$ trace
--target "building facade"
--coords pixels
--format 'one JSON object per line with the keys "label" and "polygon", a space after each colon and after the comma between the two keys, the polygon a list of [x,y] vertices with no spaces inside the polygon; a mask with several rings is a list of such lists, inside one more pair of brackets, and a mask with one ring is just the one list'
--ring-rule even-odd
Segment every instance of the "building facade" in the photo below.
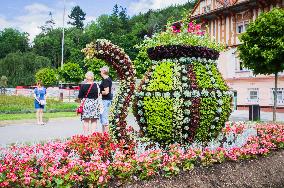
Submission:
{"label": "building facade", "polygon": [[[234,109],[247,109],[250,104],[259,104],[262,111],[271,111],[273,106],[274,79],[274,75],[254,75],[251,70],[244,68],[242,62],[238,56],[237,47],[240,43],[239,37],[246,29],[249,23],[254,21],[262,12],[267,12],[276,7],[284,8],[284,0],[199,0],[195,6],[191,14],[191,20],[194,20],[198,23],[202,23],[202,27],[210,36],[210,37],[218,42],[226,45],[226,51],[221,52],[218,62],[218,67],[231,90],[234,91],[234,99],[233,101]],[[284,73],[280,73],[278,81],[277,100],[278,105],[277,112],[284,112]]]}

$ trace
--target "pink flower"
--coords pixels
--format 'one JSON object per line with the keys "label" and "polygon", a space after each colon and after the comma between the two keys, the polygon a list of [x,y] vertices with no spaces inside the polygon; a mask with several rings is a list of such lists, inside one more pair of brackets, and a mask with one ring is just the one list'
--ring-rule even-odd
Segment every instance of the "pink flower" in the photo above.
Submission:
{"label": "pink flower", "polygon": [[104,181],[104,177],[102,176],[100,176],[99,179],[99,183],[102,183]]}

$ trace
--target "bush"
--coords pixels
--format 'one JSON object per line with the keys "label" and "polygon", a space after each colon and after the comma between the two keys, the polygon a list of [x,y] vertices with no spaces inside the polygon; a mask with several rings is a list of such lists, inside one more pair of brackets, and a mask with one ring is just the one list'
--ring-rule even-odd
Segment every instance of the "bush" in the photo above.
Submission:
{"label": "bush", "polygon": [[58,77],[54,69],[50,68],[44,68],[42,69],[41,69],[36,73],[35,78],[36,76],[36,81],[42,81],[43,85],[47,86],[46,87],[54,85],[58,80]]}
{"label": "bush", "polygon": [[31,52],[22,53],[20,52],[14,52],[16,53],[11,53],[9,54],[4,58],[0,60],[0,75],[6,75],[8,80],[9,80],[8,85],[9,86],[16,87],[14,86],[21,85],[33,85],[35,82],[35,75],[38,70],[44,67],[48,67],[52,64],[48,58],[41,56],[39,56]]}
{"label": "bush", "polygon": [[78,83],[83,80],[83,70],[81,69],[79,64],[68,62],[70,63],[64,64],[64,65],[62,70],[59,70],[60,79],[61,79],[66,82],[73,82]]}

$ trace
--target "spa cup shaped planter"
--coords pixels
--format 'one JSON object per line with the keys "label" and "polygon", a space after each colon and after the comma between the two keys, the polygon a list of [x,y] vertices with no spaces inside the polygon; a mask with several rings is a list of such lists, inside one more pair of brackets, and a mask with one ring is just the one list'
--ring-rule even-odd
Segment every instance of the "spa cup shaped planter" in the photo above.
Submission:
{"label": "spa cup shaped planter", "polygon": [[[89,44],[82,50],[85,54],[87,59],[97,58],[105,60],[108,64],[116,70],[119,77],[119,88],[113,101],[110,113],[110,133],[115,139],[127,141],[129,138],[126,119],[131,101],[133,102],[133,112],[140,127],[141,135],[148,138],[153,142],[157,142],[164,146],[173,143],[187,144],[196,141],[205,142],[217,137],[222,128],[229,117],[231,110],[231,93],[217,68],[216,61],[219,56],[218,46],[207,37],[201,36],[204,32],[199,32],[200,27],[194,26],[190,22],[188,32],[195,32],[187,34],[187,30],[179,35],[180,30],[175,30],[174,34],[167,32],[157,35],[155,42],[163,45],[152,46],[146,49],[149,57],[152,62],[151,66],[138,87],[135,92],[135,68],[127,54],[120,48],[109,41],[101,39]],[[181,42],[181,44],[166,44],[175,36],[176,41]],[[201,45],[189,45],[190,41],[192,41]],[[149,44],[154,44],[151,40]],[[186,44],[182,44],[184,40]]]}
{"label": "spa cup shaped planter", "polygon": [[205,142],[217,137],[224,124],[228,120],[231,110],[231,93],[217,68],[216,61],[219,56],[219,52],[206,47],[183,45],[166,45],[164,46],[159,46],[148,49],[148,55],[152,62],[152,66],[144,76],[136,93],[134,104],[134,111],[142,133],[153,141],[165,145],[172,143],[179,143],[184,144],[199,141]]}

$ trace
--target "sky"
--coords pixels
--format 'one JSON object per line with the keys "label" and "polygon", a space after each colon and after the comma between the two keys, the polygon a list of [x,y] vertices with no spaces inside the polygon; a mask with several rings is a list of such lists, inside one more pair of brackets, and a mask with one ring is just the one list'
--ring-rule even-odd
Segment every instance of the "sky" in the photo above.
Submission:
{"label": "sky", "polygon": [[[64,0],[0,0],[0,30],[5,28],[12,27],[24,32],[30,33],[28,34],[31,41],[41,31],[38,27],[44,25],[45,21],[49,19],[49,12],[51,12],[57,27],[63,27],[63,21]],[[127,8],[127,13],[131,16],[142,12],[142,13],[146,12],[150,9],[154,10],[164,8],[176,4],[184,4],[190,0],[65,0],[66,9],[65,20],[66,24],[68,20],[68,16],[73,6],[79,5],[86,14],[85,24],[89,23],[94,20],[99,16],[103,14],[111,14],[114,5],[117,4],[120,6]]]}

